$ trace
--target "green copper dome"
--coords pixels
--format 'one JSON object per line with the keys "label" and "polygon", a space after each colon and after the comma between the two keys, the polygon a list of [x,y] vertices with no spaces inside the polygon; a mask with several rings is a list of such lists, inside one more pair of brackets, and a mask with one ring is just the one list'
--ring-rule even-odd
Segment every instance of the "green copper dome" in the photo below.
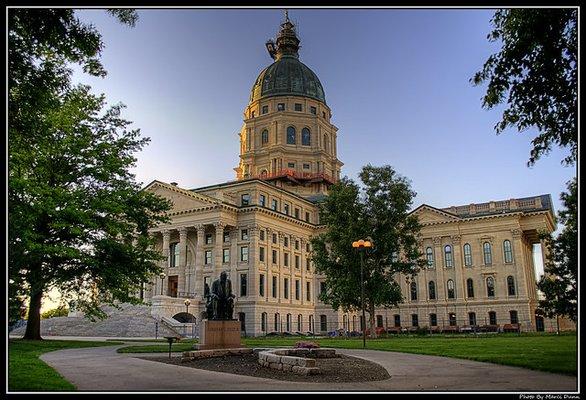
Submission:
{"label": "green copper dome", "polygon": [[325,96],[323,88],[316,74],[309,68],[295,57],[288,55],[284,55],[275,62],[263,70],[259,75],[252,89],[250,100],[251,102],[265,97],[295,95],[309,97],[325,103]]}
{"label": "green copper dome", "polygon": [[325,96],[323,88],[315,73],[298,59],[299,40],[297,37],[294,24],[288,18],[287,12],[286,19],[282,24],[275,43],[272,39],[265,44],[270,55],[276,61],[261,72],[256,80],[251,92],[250,102],[269,97],[294,95],[312,98],[325,103]]}

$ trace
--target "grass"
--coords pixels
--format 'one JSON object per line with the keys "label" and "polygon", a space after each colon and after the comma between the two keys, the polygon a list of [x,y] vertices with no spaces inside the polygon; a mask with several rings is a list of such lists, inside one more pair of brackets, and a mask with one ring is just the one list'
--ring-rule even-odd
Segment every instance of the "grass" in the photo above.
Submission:
{"label": "grass", "polygon": [[[472,335],[462,336],[458,335],[434,336],[396,336],[391,338],[367,339],[367,349],[451,357],[521,367],[535,370],[572,375],[577,375],[577,341],[575,333],[561,335],[539,334],[526,334]],[[315,338],[293,337],[259,337],[257,338],[243,338],[243,343],[248,347],[269,347],[292,346],[298,341],[306,339],[318,342],[323,347],[354,349],[362,349],[362,338]],[[118,349],[122,353],[149,352],[168,352],[169,346],[165,345],[134,346]],[[191,350],[195,341],[174,343],[171,350],[175,352]]]}
{"label": "grass", "polygon": [[52,368],[38,358],[41,354],[57,350],[73,348],[105,346],[111,346],[117,343],[111,342],[69,341],[53,340],[33,341],[17,339],[9,341],[9,372],[8,376],[9,384],[8,386],[10,391],[71,391],[76,389],[72,384],[67,381]]}

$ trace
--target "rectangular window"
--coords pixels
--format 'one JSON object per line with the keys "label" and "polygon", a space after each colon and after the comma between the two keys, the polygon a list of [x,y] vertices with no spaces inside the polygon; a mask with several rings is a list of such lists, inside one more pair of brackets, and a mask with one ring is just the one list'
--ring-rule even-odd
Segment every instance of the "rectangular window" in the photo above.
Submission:
{"label": "rectangular window", "polygon": [[303,169],[305,170],[309,170],[310,168],[310,164],[308,163],[303,163]]}
{"label": "rectangular window", "polygon": [[294,169],[295,167],[295,163],[292,162],[288,162],[287,167],[288,165],[288,168]]}
{"label": "rectangular window", "polygon": [[251,118],[254,118],[255,116],[255,111],[252,111],[251,114]]}
{"label": "rectangular window", "polygon": [[418,315],[416,314],[412,314],[412,325],[413,327],[417,327],[419,326],[418,321]]}
{"label": "rectangular window", "polygon": [[272,242],[273,244],[277,244],[277,235],[278,234],[274,233],[272,235]]}
{"label": "rectangular window", "polygon": [[259,260],[260,262],[264,262],[265,260],[265,249],[264,247],[260,247],[259,250]]}
{"label": "rectangular window", "polygon": [[306,243],[306,252],[310,252],[311,248],[310,247],[310,243]]}
{"label": "rectangular window", "polygon": [[315,114],[317,114],[317,110],[315,106],[310,106],[310,110],[311,114],[317,115]]}
{"label": "rectangular window", "polygon": [[300,103],[295,103],[294,107],[295,111],[302,111],[302,104]]}
{"label": "rectangular window", "polygon": [[265,276],[264,274],[260,274],[259,277],[259,296],[264,297],[265,293],[264,291],[265,283]]}
{"label": "rectangular window", "polygon": [[289,253],[284,253],[284,266],[287,267],[289,266]]}
{"label": "rectangular window", "polygon": [[283,297],[286,299],[288,299],[289,293],[289,280],[288,278],[284,278],[284,284]]}
{"label": "rectangular window", "polygon": [[205,253],[205,264],[208,265],[212,263],[212,251],[210,250],[206,250]]}
{"label": "rectangular window", "polygon": [[250,194],[242,194],[241,197],[241,204],[242,206],[246,206],[250,204]]}
{"label": "rectangular window", "polygon": [[277,106],[277,110],[280,111],[284,111],[285,109],[285,103],[278,103]]}
{"label": "rectangular window", "polygon": [[284,204],[284,213],[287,215],[289,215],[289,206],[288,204]]}
{"label": "rectangular window", "polygon": [[277,250],[272,250],[272,262],[273,264],[277,264],[278,263],[277,259],[278,260]]}
{"label": "rectangular window", "polygon": [[206,234],[205,237],[205,244],[212,244],[213,242],[213,238],[212,234]]}
{"label": "rectangular window", "polygon": [[400,316],[399,314],[395,314],[394,317],[394,326],[397,327],[401,327],[401,321]]}
{"label": "rectangular window", "polygon": [[277,279],[279,279],[275,276],[273,276],[272,279],[272,294],[273,298],[277,298],[278,296],[278,285],[277,287],[278,282]]}
{"label": "rectangular window", "polygon": [[230,242],[230,234],[229,232],[225,232],[223,235],[223,242],[225,243]]}
{"label": "rectangular window", "polygon": [[263,107],[262,105],[262,114],[267,114],[268,112],[268,105],[264,105]]}
{"label": "rectangular window", "polygon": [[223,249],[223,263],[229,263],[230,261],[230,250],[228,249]]}
{"label": "rectangular window", "polygon": [[240,274],[240,296],[247,296],[247,274]]}
{"label": "rectangular window", "polygon": [[284,247],[288,247],[289,245],[289,238],[286,236],[284,236],[283,241]]}
{"label": "rectangular window", "polygon": [[266,203],[266,196],[262,194],[260,194],[259,198],[259,202],[260,206],[265,207]]}
{"label": "rectangular window", "polygon": [[295,250],[299,250],[300,245],[299,240],[295,240]]}
{"label": "rectangular window", "polygon": [[310,271],[310,260],[308,257],[306,260],[306,271]]}
{"label": "rectangular window", "polygon": [[306,222],[310,222],[310,214],[311,213],[307,212],[305,214],[305,220]]}
{"label": "rectangular window", "polygon": [[265,239],[265,232],[264,230],[260,230],[259,233],[259,240],[264,241]]}
{"label": "rectangular window", "polygon": [[306,299],[307,301],[311,301],[310,284],[310,282],[306,282]]}
{"label": "rectangular window", "polygon": [[299,208],[295,208],[294,211],[294,215],[296,219],[299,219],[300,212]]}
{"label": "rectangular window", "polygon": [[433,313],[431,314],[430,315],[430,326],[437,326],[437,314]]}
{"label": "rectangular window", "polygon": [[321,281],[320,284],[320,294],[323,293],[325,293],[327,288],[326,283],[325,281]]}
{"label": "rectangular window", "polygon": [[241,232],[241,240],[247,240],[249,239],[248,234],[248,229],[242,229]]}
{"label": "rectangular window", "polygon": [[277,211],[278,209],[278,201],[275,199],[273,199],[271,203],[271,209]]}
{"label": "rectangular window", "polygon": [[248,246],[242,246],[240,249],[240,261],[244,262],[248,262]]}
{"label": "rectangular window", "polygon": [[300,259],[299,255],[295,255],[295,268],[298,269],[300,268]]}
{"label": "rectangular window", "polygon": [[300,282],[299,280],[295,280],[295,300],[299,300],[300,298]]}

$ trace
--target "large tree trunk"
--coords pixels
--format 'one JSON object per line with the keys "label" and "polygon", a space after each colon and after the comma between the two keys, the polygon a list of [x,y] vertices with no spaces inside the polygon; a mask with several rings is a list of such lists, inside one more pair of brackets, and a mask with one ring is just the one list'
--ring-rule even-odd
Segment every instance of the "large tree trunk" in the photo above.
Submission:
{"label": "large tree trunk", "polygon": [[376,339],[375,319],[375,307],[374,303],[370,303],[369,306],[369,312],[370,332],[370,337],[374,339],[375,337]]}
{"label": "large tree trunk", "polygon": [[31,290],[31,295],[29,307],[28,318],[26,330],[23,339],[30,340],[42,340],[40,333],[40,319],[41,302],[43,294],[42,290],[35,290],[33,293]]}

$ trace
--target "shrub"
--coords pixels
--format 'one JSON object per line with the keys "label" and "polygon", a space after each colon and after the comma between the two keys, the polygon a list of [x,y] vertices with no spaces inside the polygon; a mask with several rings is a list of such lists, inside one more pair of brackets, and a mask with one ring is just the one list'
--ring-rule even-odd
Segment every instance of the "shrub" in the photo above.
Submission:
{"label": "shrub", "polygon": [[294,347],[297,348],[318,348],[320,347],[318,343],[310,341],[299,341],[295,343]]}
{"label": "shrub", "polygon": [[41,319],[46,319],[50,318],[57,317],[67,316],[69,312],[68,308],[64,306],[59,306],[58,308],[52,309],[45,312],[41,314]]}

